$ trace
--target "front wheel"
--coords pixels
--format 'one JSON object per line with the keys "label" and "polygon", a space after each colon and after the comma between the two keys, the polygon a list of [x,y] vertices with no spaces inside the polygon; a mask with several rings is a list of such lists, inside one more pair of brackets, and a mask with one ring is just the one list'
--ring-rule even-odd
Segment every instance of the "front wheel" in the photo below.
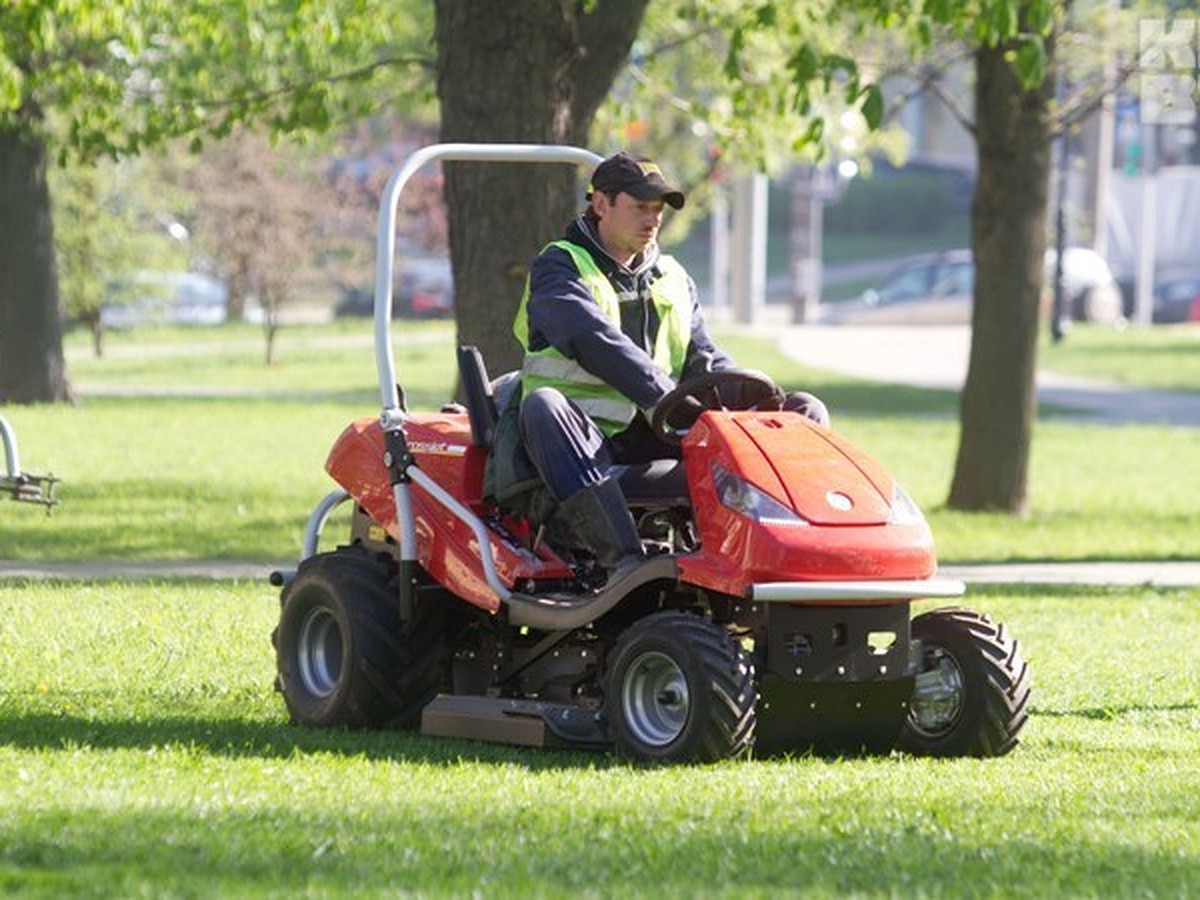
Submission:
{"label": "front wheel", "polygon": [[918,755],[992,757],[1006,754],[1018,744],[1018,735],[1027,720],[1032,677],[1016,643],[1002,625],[977,612],[955,608],[931,611],[912,620],[912,637],[921,644],[922,657],[907,718],[897,745],[900,750]]}
{"label": "front wheel", "polygon": [[605,680],[605,711],[619,755],[646,762],[709,762],[746,754],[753,744],[757,697],[754,666],[747,652],[722,628],[699,616],[669,611],[647,616],[622,634],[609,657]]}

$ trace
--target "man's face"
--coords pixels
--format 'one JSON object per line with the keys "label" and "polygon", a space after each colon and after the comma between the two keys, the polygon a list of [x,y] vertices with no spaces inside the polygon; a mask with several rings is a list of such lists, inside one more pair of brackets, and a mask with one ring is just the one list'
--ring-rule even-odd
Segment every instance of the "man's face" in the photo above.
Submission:
{"label": "man's face", "polygon": [[655,241],[662,221],[664,206],[664,200],[641,200],[623,192],[617,194],[615,200],[610,200],[605,194],[597,193],[593,196],[594,208],[600,219],[599,236],[606,249],[618,261],[627,262]]}

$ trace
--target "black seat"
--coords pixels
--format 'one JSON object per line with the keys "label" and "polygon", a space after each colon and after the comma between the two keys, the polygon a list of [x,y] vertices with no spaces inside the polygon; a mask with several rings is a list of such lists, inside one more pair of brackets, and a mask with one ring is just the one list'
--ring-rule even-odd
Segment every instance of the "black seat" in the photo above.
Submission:
{"label": "black seat", "polygon": [[647,462],[615,466],[616,474],[626,500],[631,507],[671,507],[690,506],[690,498],[683,461],[674,459],[660,459]]}
{"label": "black seat", "polygon": [[498,415],[497,406],[482,355],[476,346],[460,346],[457,351],[457,358],[461,383],[471,429],[473,443],[477,446],[488,448],[492,446]]}

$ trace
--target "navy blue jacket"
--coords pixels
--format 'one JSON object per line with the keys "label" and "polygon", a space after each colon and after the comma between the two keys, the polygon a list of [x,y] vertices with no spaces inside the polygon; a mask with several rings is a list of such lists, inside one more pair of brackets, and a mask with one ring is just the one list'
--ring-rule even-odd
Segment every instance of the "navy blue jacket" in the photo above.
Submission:
{"label": "navy blue jacket", "polygon": [[[661,274],[657,265],[660,255],[656,245],[650,246],[633,269],[616,262],[604,251],[588,219],[582,214],[568,226],[565,239],[587,249],[618,294],[622,319],[619,328],[604,315],[566,251],[550,246],[534,260],[530,270],[530,294],[527,304],[531,351],[550,345],[629,398],[641,409],[653,408],[675,385],[653,362],[652,351],[659,324],[649,287]],[[734,362],[714,344],[706,328],[693,280],[688,279],[692,302],[691,333],[683,375],[684,379],[707,370],[731,368]]]}

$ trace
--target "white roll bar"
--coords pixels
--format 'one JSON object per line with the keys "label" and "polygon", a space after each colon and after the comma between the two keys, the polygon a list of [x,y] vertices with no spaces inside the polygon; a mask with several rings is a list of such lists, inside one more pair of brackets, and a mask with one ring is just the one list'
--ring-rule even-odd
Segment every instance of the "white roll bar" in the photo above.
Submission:
{"label": "white roll bar", "polygon": [[[381,423],[386,433],[401,428],[406,417],[400,406],[391,336],[395,261],[395,228],[399,197],[406,183],[426,164],[437,161],[475,161],[541,163],[563,163],[594,166],[604,158],[584,148],[557,145],[445,143],[425,147],[410,155],[388,180],[381,201],[378,222],[374,309],[375,348],[382,410]],[[415,468],[411,466],[407,474],[472,529],[480,545],[480,556],[485,578],[500,599],[507,600],[509,593],[497,574],[486,527],[477,517]],[[401,561],[411,561],[417,558],[415,526],[408,483],[400,482],[394,488]]]}
{"label": "white roll bar", "polygon": [[381,201],[378,223],[374,316],[376,355],[383,410],[398,410],[399,404],[390,334],[395,263],[394,240],[398,201],[404,186],[421,167],[435,161],[492,161],[503,162],[597,164],[603,159],[598,154],[582,148],[555,145],[446,143],[428,146],[411,154],[389,179]]}

